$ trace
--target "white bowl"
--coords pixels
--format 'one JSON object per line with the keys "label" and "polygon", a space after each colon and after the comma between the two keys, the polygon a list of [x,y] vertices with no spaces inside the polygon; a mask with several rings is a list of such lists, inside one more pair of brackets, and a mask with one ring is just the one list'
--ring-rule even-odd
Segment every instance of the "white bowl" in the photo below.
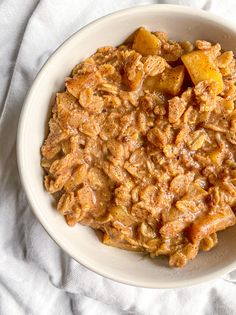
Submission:
{"label": "white bowl", "polygon": [[72,228],[65,223],[64,219],[55,209],[52,205],[52,199],[43,187],[43,171],[40,165],[40,147],[44,141],[46,127],[50,112],[50,104],[53,99],[53,94],[63,88],[65,78],[79,61],[95,52],[98,47],[109,45],[118,45],[131,33],[137,28],[142,25],[154,31],[158,30],[167,32],[172,39],[183,40],[205,39],[221,43],[223,48],[236,51],[236,28],[224,20],[209,13],[181,6],[163,5],[152,5],[150,6],[141,6],[117,12],[104,17],[88,25],[73,35],[50,57],[37,76],[27,97],[20,117],[17,146],[18,162],[21,179],[30,203],[35,214],[48,233],[60,247],[81,264],[103,276],[124,283],[137,286],[153,288],[171,288],[192,285],[224,275],[236,268],[236,226],[220,233],[219,238],[219,245],[211,251],[206,253],[200,253],[196,259],[188,264],[184,269],[172,269],[168,267],[167,260],[163,258],[152,259],[144,257],[140,254],[109,247],[102,244],[93,230],[78,224]]}

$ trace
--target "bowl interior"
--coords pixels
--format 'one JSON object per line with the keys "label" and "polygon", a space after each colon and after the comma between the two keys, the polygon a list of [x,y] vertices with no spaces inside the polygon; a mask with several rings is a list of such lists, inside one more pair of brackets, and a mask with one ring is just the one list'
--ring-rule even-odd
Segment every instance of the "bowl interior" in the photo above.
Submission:
{"label": "bowl interior", "polygon": [[103,275],[118,281],[139,286],[164,288],[188,285],[200,282],[223,274],[236,268],[236,226],[220,233],[219,237],[220,241],[218,246],[213,250],[207,253],[200,253],[198,257],[187,265],[183,270],[172,269],[168,267],[167,260],[163,258],[151,259],[137,253],[133,253],[106,246],[101,243],[92,229],[78,225],[72,228],[67,226],[62,216],[58,214],[52,204],[52,200],[43,187],[43,172],[40,166],[40,148],[44,139],[47,122],[50,112],[49,103],[54,99],[54,93],[61,90],[64,84],[64,78],[68,76],[73,66],[96,51],[98,47],[109,45],[118,45],[139,26],[145,26],[154,31],[158,30],[167,32],[170,38],[178,40],[189,40],[204,39],[221,43],[223,48],[236,51],[236,32],[220,19],[210,16],[206,13],[181,7],[159,5],[155,6],[140,7],[124,11],[108,16],[93,23],[74,35],[58,49],[46,64],[36,79],[25,103],[19,126],[18,139],[18,160],[21,177],[28,197],[36,215],[48,232],[62,248],[78,261],[93,270]]}

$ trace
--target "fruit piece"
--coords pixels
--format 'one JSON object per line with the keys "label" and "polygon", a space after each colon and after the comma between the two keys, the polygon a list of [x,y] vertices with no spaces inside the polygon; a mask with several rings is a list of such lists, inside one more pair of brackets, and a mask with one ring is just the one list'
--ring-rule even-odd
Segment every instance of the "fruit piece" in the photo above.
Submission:
{"label": "fruit piece", "polygon": [[217,83],[217,87],[216,91],[217,95],[223,91],[223,84],[222,75],[219,71],[218,69],[211,60],[209,55],[206,52],[198,50],[184,55],[181,58],[192,80],[195,85],[204,80],[213,81]]}
{"label": "fruit piece", "polygon": [[144,56],[157,54],[160,47],[160,40],[154,35],[149,31],[142,27],[137,31],[137,32],[135,35],[133,45],[133,49],[138,52]]}
{"label": "fruit piece", "polygon": [[225,229],[230,226],[234,225],[236,222],[236,218],[232,210],[229,206],[227,206],[218,213],[212,214],[207,214],[200,217],[194,221],[194,222],[189,229],[188,237],[192,243],[196,243],[198,242],[209,235],[213,234],[214,233]]}
{"label": "fruit piece", "polygon": [[178,95],[181,89],[183,83],[184,77],[184,73],[185,71],[184,66],[181,65],[174,68],[168,68],[162,73],[156,76],[152,77],[147,77],[147,78],[144,83],[144,87],[152,91],[155,90],[173,95],[174,96]]}
{"label": "fruit piece", "polygon": [[220,165],[222,164],[223,156],[222,151],[220,149],[216,149],[212,151],[209,154],[211,160],[214,165]]}

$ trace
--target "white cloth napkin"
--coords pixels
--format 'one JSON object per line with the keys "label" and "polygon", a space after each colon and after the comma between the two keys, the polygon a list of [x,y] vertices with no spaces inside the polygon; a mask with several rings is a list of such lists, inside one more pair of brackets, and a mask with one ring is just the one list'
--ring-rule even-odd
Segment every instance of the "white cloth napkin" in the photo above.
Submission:
{"label": "white cloth napkin", "polygon": [[[15,144],[17,123],[24,98],[35,76],[50,54],[70,35],[87,23],[110,12],[127,7],[149,3],[157,3],[158,1],[116,0],[23,0],[0,0],[0,151],[0,315],[10,315],[33,314],[37,315],[82,314],[88,315],[97,314],[107,315],[126,314],[188,314],[195,315],[204,314],[208,315],[215,314],[231,315],[236,313],[236,271],[224,278],[190,288],[167,290],[158,290],[137,288],[116,283],[95,274],[77,263],[66,254],[62,252],[46,233],[34,216],[28,204],[19,179],[16,161]],[[233,20],[236,12],[236,4],[234,0],[195,0],[183,0],[175,1],[159,1],[160,3],[174,3],[190,5],[212,11]]]}

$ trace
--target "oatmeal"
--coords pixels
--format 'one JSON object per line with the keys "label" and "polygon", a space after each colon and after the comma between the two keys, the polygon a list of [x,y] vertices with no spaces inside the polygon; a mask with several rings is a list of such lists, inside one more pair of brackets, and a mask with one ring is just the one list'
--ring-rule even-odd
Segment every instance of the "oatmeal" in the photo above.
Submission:
{"label": "oatmeal", "polygon": [[65,91],[57,94],[49,124],[49,133],[42,147],[42,165],[46,173],[44,183],[47,191],[55,197],[58,211],[64,216],[67,223],[72,226],[80,223],[102,231],[105,244],[125,249],[149,253],[152,258],[162,254],[168,256],[170,266],[183,267],[190,260],[194,259],[200,250],[207,251],[213,248],[217,243],[217,232],[236,224],[235,210],[236,202],[236,128],[235,90],[236,72],[235,60],[231,51],[222,52],[220,44],[213,44],[204,40],[198,40],[194,43],[169,40],[167,34],[160,32],[152,33],[141,27],[122,46],[99,48],[95,54],[81,62],[73,69],[70,77],[65,80]]}

